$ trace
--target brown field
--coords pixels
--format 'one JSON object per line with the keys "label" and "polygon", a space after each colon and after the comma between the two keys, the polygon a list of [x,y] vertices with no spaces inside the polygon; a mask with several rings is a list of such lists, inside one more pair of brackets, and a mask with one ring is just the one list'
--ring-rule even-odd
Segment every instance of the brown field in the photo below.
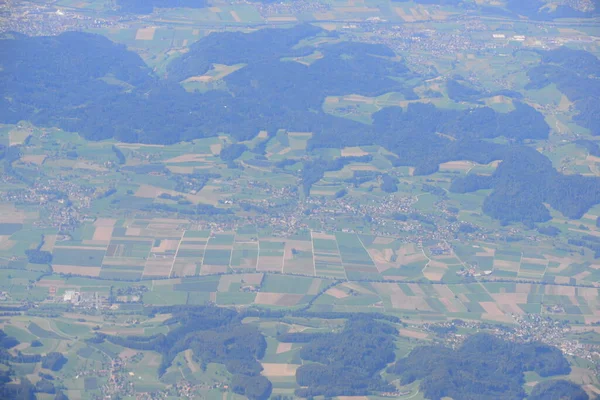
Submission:
{"label": "brown field", "polygon": [[3,235],[1,236],[0,237],[0,250],[8,250],[12,248],[17,242],[9,239],[11,237],[7,235]]}
{"label": "brown field", "polygon": [[193,354],[191,349],[187,349],[184,353],[186,362],[188,366],[192,372],[193,373],[197,372],[200,369],[198,365],[194,362],[193,358]]}
{"label": "brown field", "polygon": [[264,274],[260,273],[246,273],[248,274],[243,274],[243,282],[253,285],[257,285],[261,284],[264,277]]}
{"label": "brown field", "polygon": [[575,296],[576,296],[576,288],[571,286],[562,286],[546,285],[545,288],[545,294],[550,295]]}
{"label": "brown field", "polygon": [[584,297],[589,300],[591,299],[595,299],[599,296],[598,289],[594,288],[585,288],[579,287],[581,288],[577,288],[577,294],[580,296]]}
{"label": "brown field", "polygon": [[[45,235],[44,239],[44,243],[41,249],[41,250],[45,251],[49,251],[51,252],[54,248],[56,242],[57,236],[58,235]],[[1,243],[1,238],[0,241]]]}
{"label": "brown field", "polygon": [[569,283],[571,278],[570,277],[560,276],[556,276],[555,279],[555,283],[560,284],[567,284]]}
{"label": "brown field", "polygon": [[411,283],[408,284],[409,287],[416,296],[425,296],[425,292],[422,289],[419,284]]}
{"label": "brown field", "polygon": [[312,235],[312,237],[317,239],[321,239],[336,240],[335,235],[322,232],[314,232],[313,230]]}
{"label": "brown field", "polygon": [[216,144],[212,144],[209,146],[211,151],[214,156],[219,155],[222,149],[222,144],[218,143]]}
{"label": "brown field", "polygon": [[193,167],[173,166],[167,166],[166,168],[173,173],[178,174],[191,174],[194,172],[195,168]]}
{"label": "brown field", "polygon": [[521,263],[528,263],[541,265],[545,265],[547,264],[547,260],[546,259],[530,258],[522,257]]}
{"label": "brown field", "polygon": [[117,220],[118,219],[108,218],[98,218],[94,223],[93,225],[98,227],[101,226],[114,226]]}
{"label": "brown field", "polygon": [[20,158],[20,160],[25,163],[30,163],[38,165],[42,165],[47,156],[45,155],[26,155]]}
{"label": "brown field", "polygon": [[362,156],[370,154],[359,147],[346,147],[341,150],[341,156],[343,157],[358,156]]}
{"label": "brown field", "polygon": [[172,260],[147,260],[145,266],[143,273],[143,277],[150,276],[169,276],[171,270],[172,264]]}
{"label": "brown field", "polygon": [[322,280],[317,278],[313,280],[307,292],[307,295],[314,295],[318,294],[322,281]]}
{"label": "brown field", "polygon": [[233,17],[236,22],[242,22],[242,20],[239,16],[235,11],[230,11],[231,16]]}
{"label": "brown field", "polygon": [[262,375],[269,377],[291,377],[295,376],[297,368],[301,365],[293,364],[284,364],[266,363],[262,363],[263,368]]}
{"label": "brown field", "polygon": [[395,293],[390,296],[392,305],[392,307],[398,309],[411,310],[428,311],[432,311],[431,307],[428,304],[423,297],[411,296],[407,296],[403,293]]}
{"label": "brown field", "polygon": [[501,304],[527,304],[528,294],[526,293],[492,293],[491,296],[495,301],[496,303]]}
{"label": "brown field", "polygon": [[131,329],[131,328],[116,329],[112,328],[114,329],[102,329],[97,332],[99,332],[110,335],[124,335],[128,336],[139,335],[144,335],[144,328],[135,328]]}
{"label": "brown field", "polygon": [[509,271],[518,271],[520,265],[518,262],[506,261],[502,260],[494,259],[493,263],[493,267],[496,268]]}
{"label": "brown field", "polygon": [[381,253],[381,251],[374,249],[367,249],[368,252],[371,258],[374,262],[379,272],[383,272],[394,267],[389,263],[390,257],[387,253],[393,251],[390,249],[386,249],[386,254]]}
{"label": "brown field", "polygon": [[433,285],[434,290],[439,294],[440,298],[454,298],[454,294],[447,286],[443,285]]}
{"label": "brown field", "polygon": [[153,40],[156,29],[156,27],[149,27],[145,28],[141,28],[137,30],[135,38],[137,40],[146,40],[150,41]]}
{"label": "brown field", "polygon": [[443,297],[438,299],[443,303],[448,312],[452,312],[452,313],[456,312],[460,312],[460,311],[452,301],[448,298]]}
{"label": "brown field", "polygon": [[65,265],[58,265],[54,264],[52,267],[54,272],[57,273],[70,274],[68,273],[79,275],[98,277],[100,274],[101,267],[88,267]]}
{"label": "brown field", "polygon": [[349,296],[347,293],[342,290],[338,288],[333,287],[333,288],[328,289],[325,293],[329,295],[338,299],[344,298]]}
{"label": "brown field", "polygon": [[399,334],[402,336],[419,339],[427,339],[429,335],[423,332],[406,329],[399,329]]}
{"label": "brown field", "polygon": [[296,17],[292,16],[278,16],[276,17],[270,17],[266,18],[268,22],[295,22],[299,20]]}
{"label": "brown field", "polygon": [[291,351],[293,347],[293,343],[279,343],[277,348],[276,350],[276,354],[279,354]]}
{"label": "brown field", "polygon": [[451,161],[444,163],[440,164],[440,170],[452,170],[467,171],[471,169],[473,166],[475,164],[469,161]]}
{"label": "brown field", "polygon": [[212,154],[186,154],[178,156],[166,160],[163,162],[168,163],[178,163],[199,162],[206,162],[206,158],[208,157],[212,157]]}
{"label": "brown field", "polygon": [[498,306],[495,302],[479,302],[480,306],[487,312],[485,313],[496,316],[500,315],[504,315],[504,313]]}
{"label": "brown field", "polygon": [[12,129],[9,133],[9,146],[18,145],[22,145],[25,141],[31,134],[30,130],[26,129]]}
{"label": "brown field", "polygon": [[113,231],[113,227],[111,226],[98,226],[95,230],[93,235],[92,240],[97,241],[110,241]]}
{"label": "brown field", "polygon": [[427,267],[423,272],[423,276],[431,281],[437,281],[441,280],[446,272],[445,270],[437,268]]}
{"label": "brown field", "polygon": [[254,302],[256,304],[268,305],[285,306],[294,306],[302,299],[303,295],[302,295],[274,293],[258,292]]}
{"label": "brown field", "polygon": [[373,165],[365,164],[357,164],[359,163],[348,166],[350,167],[347,168],[352,171],[379,171],[379,169]]}
{"label": "brown field", "polygon": [[257,271],[281,271],[283,264],[283,257],[279,256],[263,256],[258,259]]}
{"label": "brown field", "polygon": [[333,20],[337,18],[336,14],[332,12],[317,12],[312,15],[314,16],[316,20]]}
{"label": "brown field", "polygon": [[176,262],[171,272],[171,276],[191,276],[195,275],[197,266],[195,263]]}

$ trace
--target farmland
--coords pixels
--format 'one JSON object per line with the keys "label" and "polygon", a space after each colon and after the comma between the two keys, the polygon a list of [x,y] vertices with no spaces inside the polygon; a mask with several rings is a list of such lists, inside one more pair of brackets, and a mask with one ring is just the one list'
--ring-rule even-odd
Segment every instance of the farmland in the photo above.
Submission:
{"label": "farmland", "polygon": [[[124,117],[96,138],[68,130],[69,124],[39,122],[56,111],[34,103],[35,122],[17,119],[0,125],[0,330],[19,341],[4,351],[14,378],[34,385],[38,400],[54,398],[38,389],[49,382],[71,399],[99,399],[108,396],[160,398],[256,399],[240,389],[270,382],[273,397],[292,398],[315,385],[301,384],[303,369],[322,360],[305,350],[326,340],[336,343],[355,322],[394,328],[377,339],[393,341],[389,366],[422,345],[460,346],[469,335],[485,332],[514,343],[539,342],[558,348],[572,369],[556,378],[574,382],[591,395],[600,393],[600,205],[593,202],[594,179],[600,177],[598,137],[580,104],[589,93],[571,93],[597,81],[597,71],[582,85],[536,81],[535,68],[554,69],[549,51],[566,45],[583,68],[599,55],[597,18],[533,20],[492,11],[508,2],[474,1],[472,10],[418,1],[356,0],[257,2],[209,1],[204,8],[156,8],[149,14],[117,17],[116,2],[60,0],[52,4],[20,5],[9,9],[11,30],[37,36],[75,30],[102,35],[115,44],[116,59],[140,61],[121,75],[110,69],[81,85],[105,88],[124,108],[135,103],[159,136],[142,136],[144,128],[130,129]],[[586,204],[576,218],[560,199],[537,196],[531,171],[507,171],[507,152],[523,148],[543,157],[560,185],[551,190]],[[420,380],[405,384],[390,368],[375,370],[391,388],[329,397],[340,399],[426,399]],[[203,352],[203,343],[236,342],[257,345],[256,357],[234,366],[220,354]],[[500,219],[489,207],[498,198],[514,209],[537,202],[548,218]],[[524,373],[526,393],[549,378],[530,370]],[[482,143],[498,150],[491,159],[464,144]],[[56,369],[47,367],[52,353],[62,354],[66,361]],[[509,122],[527,110],[526,128],[516,129]],[[204,126],[189,117],[224,118],[217,124]],[[189,323],[196,337],[173,338],[186,329]],[[472,114],[490,117],[489,124],[472,119]],[[255,45],[261,34],[273,46]],[[173,112],[168,123],[153,117]],[[84,103],[92,105],[101,92],[93,93]],[[91,126],[110,119],[99,113]],[[239,46],[230,54],[218,52],[227,46]],[[61,80],[48,87],[66,88]],[[62,120],[82,122],[71,114]],[[440,120],[425,134],[432,119]]]}

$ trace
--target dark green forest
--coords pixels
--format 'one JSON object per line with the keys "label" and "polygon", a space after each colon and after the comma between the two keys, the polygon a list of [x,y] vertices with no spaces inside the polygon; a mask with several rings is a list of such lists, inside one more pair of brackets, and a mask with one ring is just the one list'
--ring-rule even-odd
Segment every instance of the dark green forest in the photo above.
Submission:
{"label": "dark green forest", "polygon": [[242,324],[240,316],[236,311],[224,308],[210,307],[181,307],[176,309],[172,317],[163,323],[172,329],[165,335],[121,337],[99,334],[91,340],[97,342],[105,340],[118,345],[135,349],[156,351],[162,354],[162,361],[159,367],[159,375],[163,376],[178,354],[190,348],[203,369],[211,362],[224,364],[232,376],[232,387],[237,393],[245,395],[252,400],[268,398],[271,392],[271,382],[260,374],[262,367],[258,361],[263,357],[266,347],[265,338],[256,327]]}
{"label": "dark green forest", "polygon": [[564,380],[548,380],[537,384],[533,389],[527,400],[589,400],[589,396],[580,386],[575,384],[572,382]]}
{"label": "dark green forest", "polygon": [[383,321],[378,321],[371,318],[350,318],[341,333],[319,334],[304,334],[300,333],[284,335],[278,340],[294,342],[306,342],[300,352],[300,357],[306,361],[296,372],[297,384],[303,387],[297,390],[296,394],[301,397],[309,397],[321,395],[328,397],[345,395],[350,396],[365,395],[394,390],[393,386],[383,380],[379,374],[388,364],[394,360],[395,341],[397,334],[397,329]]}
{"label": "dark green forest", "polygon": [[[441,109],[431,104],[411,103],[407,108],[387,107],[373,114],[371,124],[365,124],[325,113],[321,106],[327,96],[353,93],[368,96],[398,92],[408,99],[418,99],[413,90],[414,80],[424,79],[408,69],[387,46],[347,42],[323,43],[317,49],[325,55],[308,66],[296,62],[282,61],[282,57],[309,55],[315,48],[296,46],[302,39],[318,36],[335,35],[310,25],[300,25],[289,29],[266,29],[247,34],[236,32],[213,33],[193,44],[190,51],[170,63],[165,77],[157,77],[137,54],[98,35],[70,32],[54,37],[28,37],[12,33],[0,41],[0,57],[5,61],[0,76],[0,89],[5,95],[0,100],[0,122],[12,123],[27,119],[40,126],[56,126],[69,131],[74,131],[91,140],[114,138],[122,141],[167,144],[225,133],[240,141],[252,138],[261,130],[267,130],[271,137],[280,128],[314,133],[308,144],[308,150],[379,144],[394,153],[389,160],[396,166],[413,166],[418,176],[437,172],[440,163],[455,160],[469,160],[481,163],[504,160],[492,178],[472,176],[453,182],[452,189],[455,193],[494,188],[484,205],[485,213],[506,223],[520,221],[528,224],[547,220],[550,214],[542,203],[548,203],[569,218],[578,218],[600,200],[600,179],[575,175],[565,176],[557,172],[546,157],[521,145],[528,139],[547,139],[550,130],[541,113],[519,100],[522,96],[517,92],[503,91],[504,95],[512,97],[516,109],[505,114],[484,106],[463,110]],[[600,61],[588,52],[560,49],[542,53],[542,63],[528,71],[531,88],[540,88],[553,82],[576,104],[578,122],[594,131],[600,126],[597,73]],[[179,83],[187,78],[207,73],[213,63],[246,65],[224,78],[228,91],[188,92]],[[348,160],[328,164],[318,160],[305,162],[302,176],[304,193],[328,171],[341,168]],[[477,103],[480,96],[489,95],[469,86],[458,76],[448,81],[448,91],[453,98]],[[234,168],[235,161],[247,148],[239,143],[225,148],[220,157]],[[382,189],[392,193],[396,183],[384,178]],[[508,138],[507,145],[489,140],[500,137]],[[123,155],[115,152],[121,163]]]}
{"label": "dark green forest", "polygon": [[526,394],[523,388],[525,371],[533,371],[543,377],[568,374],[571,370],[570,365],[559,349],[539,343],[516,343],[505,341],[490,334],[480,333],[470,337],[456,350],[439,345],[424,346],[418,347],[411,351],[407,357],[399,360],[387,371],[400,376],[402,384],[408,384],[420,379],[420,389],[428,399],[438,400],[444,397],[450,397],[465,400],[520,400],[525,398]]}

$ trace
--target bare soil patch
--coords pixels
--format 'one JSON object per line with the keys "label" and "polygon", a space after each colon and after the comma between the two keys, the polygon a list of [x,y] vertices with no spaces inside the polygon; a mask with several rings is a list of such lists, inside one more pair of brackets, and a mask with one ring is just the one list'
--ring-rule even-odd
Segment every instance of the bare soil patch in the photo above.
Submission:
{"label": "bare soil patch", "polygon": [[148,27],[144,28],[141,28],[137,30],[135,39],[138,40],[153,40],[156,29],[156,27]]}
{"label": "bare soil patch", "polygon": [[57,265],[55,263],[52,267],[54,272],[57,273],[70,274],[68,273],[79,275],[98,277],[100,274],[101,267],[85,267],[81,266],[61,265]]}
{"label": "bare soil patch", "polygon": [[269,377],[291,377],[295,376],[297,368],[300,366],[296,364],[286,364],[266,363],[262,363],[263,368],[262,375]]}

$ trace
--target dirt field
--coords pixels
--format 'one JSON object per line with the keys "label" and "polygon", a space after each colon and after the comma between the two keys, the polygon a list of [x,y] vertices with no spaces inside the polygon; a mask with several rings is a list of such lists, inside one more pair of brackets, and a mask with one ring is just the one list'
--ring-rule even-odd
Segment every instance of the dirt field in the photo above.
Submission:
{"label": "dirt field", "polygon": [[46,159],[46,155],[26,155],[20,158],[20,160],[25,163],[30,163],[38,165],[42,165],[45,159]]}
{"label": "dirt field", "polygon": [[402,336],[419,339],[425,339],[429,337],[426,333],[422,332],[405,329],[399,329],[399,334]]}
{"label": "dirt field", "polygon": [[504,313],[498,306],[495,302],[478,302],[481,306],[486,312],[488,314],[495,316],[504,315]]}
{"label": "dirt field", "polygon": [[291,351],[293,346],[293,343],[279,343],[276,352],[276,354],[279,354]]}
{"label": "dirt field", "polygon": [[347,147],[341,150],[341,156],[343,157],[358,156],[362,156],[370,154],[368,153],[358,147]]}
{"label": "dirt field", "polygon": [[298,301],[304,296],[300,295],[284,294],[278,293],[274,293],[258,292],[254,302],[256,304],[268,305],[287,306],[292,306],[298,303]]}
{"label": "dirt field", "polygon": [[263,368],[262,375],[269,377],[291,377],[295,376],[297,368],[299,367],[299,365],[293,364],[284,364],[266,363],[262,363]]}
{"label": "dirt field", "polygon": [[269,22],[295,22],[299,20],[296,17],[292,16],[280,16],[278,17],[268,17],[267,20]]}
{"label": "dirt field", "polygon": [[423,272],[423,276],[432,281],[440,281],[443,277],[446,271],[438,268],[434,268],[428,267]]}
{"label": "dirt field", "polygon": [[235,11],[230,11],[231,16],[233,17],[236,22],[242,22],[242,20],[239,16]]}
{"label": "dirt field", "polygon": [[327,294],[338,299],[345,298],[349,296],[347,293],[340,289],[333,287],[335,288],[331,288],[325,292]]}
{"label": "dirt field", "polygon": [[27,138],[31,135],[31,131],[28,129],[14,129],[9,132],[9,144],[10,146],[23,144]]}
{"label": "dirt field", "polygon": [[322,281],[321,279],[314,279],[309,288],[307,292],[307,295],[314,295],[318,294]]}
{"label": "dirt field", "polygon": [[54,272],[57,273],[70,274],[68,273],[88,276],[98,277],[100,274],[101,267],[86,267],[66,265],[58,265],[54,264],[52,267]]}
{"label": "dirt field", "polygon": [[187,349],[184,353],[187,365],[193,373],[197,372],[200,368],[199,367],[193,360],[193,354],[191,349]]}
{"label": "dirt field", "polygon": [[473,166],[475,164],[469,161],[451,161],[444,163],[440,164],[440,170],[452,170],[467,171],[471,169]]}
{"label": "dirt field", "polygon": [[283,263],[283,257],[277,256],[261,256],[259,260],[257,268],[258,271],[281,271]]}
{"label": "dirt field", "polygon": [[210,149],[213,155],[219,155],[222,149],[222,144],[218,143],[216,144],[212,144],[210,145]]}
{"label": "dirt field", "polygon": [[206,158],[208,157],[212,157],[212,154],[185,154],[183,155],[178,156],[165,160],[164,162],[168,164],[173,163],[178,163],[199,162],[206,162]]}
{"label": "dirt field", "polygon": [[172,262],[171,260],[165,261],[161,260],[157,261],[151,260],[147,260],[143,273],[143,277],[152,276],[168,276],[171,270]]}
{"label": "dirt field", "polygon": [[137,30],[135,39],[138,40],[147,40],[149,41],[154,39],[154,35],[156,30],[156,27],[148,27],[146,28],[141,28]]}
{"label": "dirt field", "polygon": [[92,240],[97,241],[110,241],[112,236],[113,231],[113,227],[111,226],[99,226],[95,228],[94,235],[93,234]]}

